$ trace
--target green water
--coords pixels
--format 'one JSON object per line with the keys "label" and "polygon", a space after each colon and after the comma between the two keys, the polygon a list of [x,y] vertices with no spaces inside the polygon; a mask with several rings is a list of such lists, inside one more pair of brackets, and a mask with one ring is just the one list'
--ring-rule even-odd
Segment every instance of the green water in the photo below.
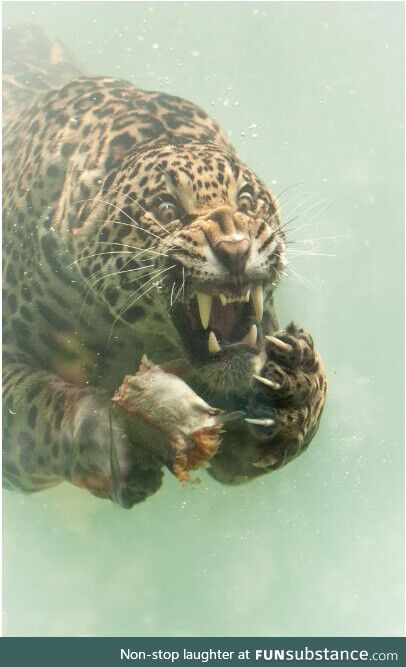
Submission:
{"label": "green water", "polygon": [[[290,240],[325,239],[293,245],[287,277],[278,292],[277,304],[282,325],[294,319],[310,330],[325,360],[330,382],[329,398],[320,429],[307,453],[278,472],[238,488],[223,487],[203,474],[201,486],[184,488],[168,473],[162,491],[129,512],[65,484],[32,497],[4,493],[4,634],[9,635],[265,635],[403,635],[403,242],[403,145],[402,4],[397,2],[321,3],[110,3],[9,3],[4,4],[4,23],[36,22],[74,49],[88,72],[126,78],[141,87],[162,90],[189,98],[213,114],[230,133],[241,157],[278,193],[297,185],[282,196],[284,221],[301,214],[292,226]],[[298,248],[313,254],[298,255]]]}

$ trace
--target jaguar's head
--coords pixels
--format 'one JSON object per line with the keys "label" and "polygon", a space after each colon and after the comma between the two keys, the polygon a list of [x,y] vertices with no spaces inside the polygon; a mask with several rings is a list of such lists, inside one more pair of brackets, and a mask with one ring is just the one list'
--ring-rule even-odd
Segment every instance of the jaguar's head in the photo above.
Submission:
{"label": "jaguar's head", "polygon": [[[166,145],[144,150],[141,156],[129,160],[125,168],[127,178],[117,176],[107,185],[116,192],[114,216],[120,210],[120,225],[116,226],[116,242],[134,247],[133,268],[137,268],[139,259],[136,248],[143,247],[142,261],[155,266],[158,291],[148,292],[150,297],[164,303],[165,311],[179,334],[187,357],[211,386],[219,390],[242,387],[247,376],[258,370],[264,359],[264,331],[269,323],[269,306],[273,291],[284,264],[285,241],[274,199],[264,184],[230,150],[209,144],[188,142],[178,145]],[[153,285],[154,272],[151,279],[145,279],[145,285]],[[128,261],[122,275],[127,280],[128,265]],[[111,220],[105,223],[105,228],[111,228]]]}

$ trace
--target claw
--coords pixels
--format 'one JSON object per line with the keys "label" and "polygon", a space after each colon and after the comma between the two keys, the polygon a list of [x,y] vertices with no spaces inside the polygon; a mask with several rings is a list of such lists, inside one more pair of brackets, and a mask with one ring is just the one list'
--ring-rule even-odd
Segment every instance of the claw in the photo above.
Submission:
{"label": "claw", "polygon": [[245,421],[251,424],[269,427],[275,424],[275,421],[271,419],[267,419],[265,418],[263,419],[245,418]]}
{"label": "claw", "polygon": [[267,340],[273,345],[283,352],[287,353],[291,353],[293,351],[293,347],[289,344],[279,339],[274,336],[265,336],[266,340]]}
{"label": "claw", "polygon": [[252,464],[254,467],[261,468],[266,468],[270,466],[274,465],[277,463],[278,459],[273,453],[268,453],[267,455],[263,457],[260,461],[255,462]]}
{"label": "claw", "polygon": [[258,375],[253,375],[254,378],[265,385],[275,390],[277,390],[281,389],[281,385],[273,381]]}

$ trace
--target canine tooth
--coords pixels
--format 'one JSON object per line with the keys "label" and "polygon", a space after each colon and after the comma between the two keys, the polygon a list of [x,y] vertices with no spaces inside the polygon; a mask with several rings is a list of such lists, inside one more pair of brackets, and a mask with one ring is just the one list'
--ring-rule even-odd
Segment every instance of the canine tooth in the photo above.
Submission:
{"label": "canine tooth", "polygon": [[253,289],[252,294],[252,299],[255,311],[257,321],[260,322],[263,316],[263,290],[262,286],[258,286]]}
{"label": "canine tooth", "polygon": [[222,304],[224,307],[227,303],[227,297],[223,294],[219,294],[219,297]]}
{"label": "canine tooth", "polygon": [[257,375],[253,375],[254,378],[258,381],[269,387],[274,390],[279,390],[281,387],[281,385],[273,381],[261,376]]}
{"label": "canine tooth", "polygon": [[208,340],[208,348],[210,353],[215,353],[221,351],[221,348],[217,340],[216,336],[214,332],[210,332]]}
{"label": "canine tooth", "polygon": [[241,342],[248,345],[253,346],[255,346],[257,341],[257,327],[254,323],[250,329],[248,333]]}
{"label": "canine tooth", "polygon": [[244,302],[249,302],[250,296],[250,289],[248,289],[244,299],[246,301]]}
{"label": "canine tooth", "polygon": [[200,317],[203,328],[207,329],[209,323],[211,310],[212,300],[212,296],[204,293],[197,293],[197,299],[199,310]]}

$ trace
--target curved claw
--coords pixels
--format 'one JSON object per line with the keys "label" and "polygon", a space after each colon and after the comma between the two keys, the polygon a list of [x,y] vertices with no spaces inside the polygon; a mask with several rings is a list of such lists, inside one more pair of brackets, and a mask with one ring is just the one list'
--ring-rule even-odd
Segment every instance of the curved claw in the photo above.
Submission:
{"label": "curved claw", "polygon": [[271,419],[265,419],[267,418],[261,419],[249,418],[245,418],[245,421],[251,424],[268,427],[274,425],[275,421]]}
{"label": "curved claw", "polygon": [[278,390],[281,389],[281,385],[273,381],[261,376],[255,375],[252,376],[258,381],[269,387],[274,390]]}
{"label": "curved claw", "polygon": [[277,348],[281,351],[286,353],[290,353],[294,350],[293,349],[292,345],[288,344],[274,336],[267,336],[269,335],[265,336],[266,340],[268,341]]}

